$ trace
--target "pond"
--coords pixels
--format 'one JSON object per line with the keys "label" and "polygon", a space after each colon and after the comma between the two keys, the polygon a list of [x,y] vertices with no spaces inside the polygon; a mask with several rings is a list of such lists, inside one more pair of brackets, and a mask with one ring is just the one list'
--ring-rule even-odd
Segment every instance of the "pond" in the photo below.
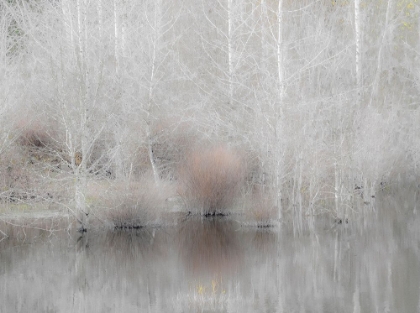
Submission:
{"label": "pond", "polygon": [[354,221],[338,224],[331,220],[313,231],[296,233],[289,227],[262,229],[244,226],[227,218],[187,218],[176,226],[148,228],[130,231],[98,231],[88,232],[81,236],[73,230],[44,231],[42,227],[14,226],[13,230],[3,223],[0,229],[10,235],[0,242],[0,312],[324,312],[418,312],[420,308],[420,218],[417,213],[417,197],[404,201],[386,197],[378,202],[374,213]]}

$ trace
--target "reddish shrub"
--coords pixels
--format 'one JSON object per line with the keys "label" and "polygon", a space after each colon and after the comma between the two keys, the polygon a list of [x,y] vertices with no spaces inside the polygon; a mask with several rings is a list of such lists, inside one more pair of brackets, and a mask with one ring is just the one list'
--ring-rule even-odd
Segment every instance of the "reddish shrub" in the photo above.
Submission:
{"label": "reddish shrub", "polygon": [[131,229],[139,228],[155,222],[158,220],[166,205],[165,198],[172,193],[170,187],[166,184],[155,185],[152,177],[148,175],[143,177],[138,181],[130,181],[126,182],[118,181],[113,181],[111,185],[96,182],[90,185],[88,191],[88,196],[92,202],[91,205],[95,211],[95,215],[100,217],[100,219],[118,229],[122,229],[126,228]]}
{"label": "reddish shrub", "polygon": [[206,149],[196,149],[190,153],[180,171],[180,178],[182,187],[180,192],[189,208],[201,211],[202,214],[212,214],[219,213],[232,205],[239,191],[245,175],[245,168],[241,157],[234,151],[224,145],[220,145]]}
{"label": "reddish shrub", "polygon": [[19,139],[19,143],[23,146],[34,148],[43,148],[47,146],[51,142],[51,138],[48,134],[47,129],[45,124],[40,122],[31,122],[24,119],[20,121],[17,126],[17,129],[20,133]]}

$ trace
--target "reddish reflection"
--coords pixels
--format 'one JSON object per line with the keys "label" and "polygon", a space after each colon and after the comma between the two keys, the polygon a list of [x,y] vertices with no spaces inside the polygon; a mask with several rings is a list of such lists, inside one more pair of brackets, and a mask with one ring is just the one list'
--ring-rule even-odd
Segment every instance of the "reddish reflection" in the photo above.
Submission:
{"label": "reddish reflection", "polygon": [[235,272],[241,267],[243,255],[233,223],[219,218],[191,218],[182,225],[177,235],[177,242],[179,246],[179,253],[185,267],[188,275],[199,276],[203,274],[209,274],[210,276],[231,274]]}

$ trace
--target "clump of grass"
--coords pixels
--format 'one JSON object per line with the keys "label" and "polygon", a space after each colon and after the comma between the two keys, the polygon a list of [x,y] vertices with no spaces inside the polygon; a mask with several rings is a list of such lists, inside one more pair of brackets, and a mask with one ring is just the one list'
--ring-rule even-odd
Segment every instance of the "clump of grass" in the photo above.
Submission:
{"label": "clump of grass", "polygon": [[243,160],[237,152],[224,145],[219,145],[209,148],[202,148],[196,149],[189,153],[180,171],[180,183],[181,181],[180,193],[189,209],[193,211],[197,211],[204,215],[216,215],[225,214],[226,210],[232,207],[238,195],[245,177],[245,168]]}
{"label": "clump of grass", "polygon": [[139,229],[148,225],[158,223],[162,212],[165,207],[165,200],[168,194],[169,187],[162,183],[158,187],[151,178],[142,178],[141,180],[133,182],[116,182],[109,187],[103,194],[96,205],[96,213],[105,223],[110,225],[115,229]]}

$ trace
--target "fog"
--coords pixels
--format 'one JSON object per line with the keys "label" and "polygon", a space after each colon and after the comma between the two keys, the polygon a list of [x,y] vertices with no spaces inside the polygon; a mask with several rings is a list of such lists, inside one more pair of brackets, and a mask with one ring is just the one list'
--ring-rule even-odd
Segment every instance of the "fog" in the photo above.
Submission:
{"label": "fog", "polygon": [[[260,304],[268,311],[408,311],[417,307],[418,285],[406,270],[418,263],[416,221],[420,149],[419,68],[420,36],[419,3],[411,0],[332,0],[268,0],[254,1],[224,0],[213,2],[201,0],[89,1],[15,0],[0,2],[0,238],[2,263],[2,309],[24,311],[32,307],[56,311],[94,308],[105,294],[108,300],[121,291],[121,303],[104,302],[102,311],[146,309],[157,312],[173,305],[181,312],[187,303],[198,310],[257,311]],[[18,290],[26,295],[41,285],[54,285],[58,288],[37,290],[42,294],[20,298]],[[33,242],[28,229],[42,231],[47,238]],[[393,274],[407,277],[407,286]],[[95,267],[102,259],[113,264]],[[133,260],[149,266],[149,272]],[[140,283],[131,273],[139,273]],[[50,292],[58,301],[50,302]],[[205,276],[207,270],[218,275]],[[61,273],[72,273],[61,279]]]}
{"label": "fog", "polygon": [[416,178],[419,155],[418,64],[418,6],[414,2],[374,1],[370,3],[338,1],[262,1],[258,3],[228,0],[215,3],[200,1],[85,2],[87,1],[11,1],[1,3],[0,57],[1,61],[1,146],[2,202],[25,202],[34,199],[80,214],[81,224],[92,207],[99,206],[112,207],[105,199],[99,199],[109,185],[133,183],[148,177],[157,184],[170,182],[173,186],[165,190],[167,198],[187,192],[180,182],[180,169],[193,153],[204,146],[224,145],[239,155],[244,165],[238,193],[231,196],[243,202],[259,198],[266,199],[262,206],[276,209],[275,218],[280,218],[285,214],[316,215],[324,210],[335,216],[349,216],[355,211],[355,188],[363,188],[364,201],[385,185],[411,181]]}

